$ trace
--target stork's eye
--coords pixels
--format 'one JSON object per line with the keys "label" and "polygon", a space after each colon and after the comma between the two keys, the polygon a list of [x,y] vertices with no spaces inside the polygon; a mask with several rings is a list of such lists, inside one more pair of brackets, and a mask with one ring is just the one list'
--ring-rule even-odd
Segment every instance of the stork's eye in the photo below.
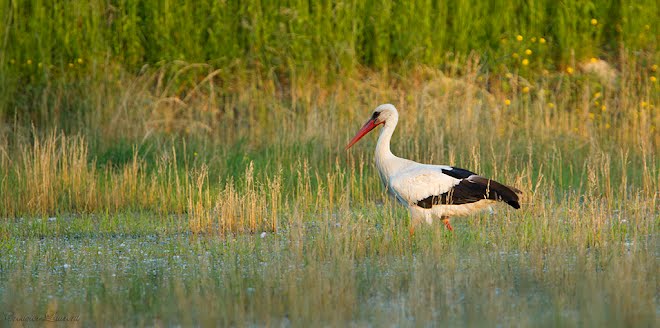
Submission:
{"label": "stork's eye", "polygon": [[375,120],[379,117],[380,113],[380,112],[374,112],[372,116],[372,120]]}

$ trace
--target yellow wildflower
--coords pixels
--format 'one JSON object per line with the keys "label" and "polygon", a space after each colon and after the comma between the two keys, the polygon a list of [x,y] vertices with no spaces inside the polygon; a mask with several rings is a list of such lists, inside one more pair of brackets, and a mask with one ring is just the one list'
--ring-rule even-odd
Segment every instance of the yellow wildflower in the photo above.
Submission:
{"label": "yellow wildflower", "polygon": [[566,72],[571,75],[573,74],[574,70],[573,68],[569,66],[569,67],[566,68]]}
{"label": "yellow wildflower", "polygon": [[77,60],[78,64],[82,64],[83,63],[83,59],[82,58],[78,58]]}
{"label": "yellow wildflower", "polygon": [[593,97],[596,98],[596,99],[601,97],[601,93],[599,92],[595,92],[597,93],[594,93]]}
{"label": "yellow wildflower", "polygon": [[532,50],[528,49],[526,49],[525,52],[525,54],[529,56],[530,55],[532,54]]}
{"label": "yellow wildflower", "polygon": [[542,37],[539,39],[539,43],[544,44],[546,43],[546,39]]}
{"label": "yellow wildflower", "polygon": [[605,128],[608,129],[611,127],[609,123],[606,123]]}
{"label": "yellow wildflower", "polygon": [[548,102],[547,107],[551,109],[555,107],[554,103],[550,102],[552,103],[549,103]]}
{"label": "yellow wildflower", "polygon": [[654,72],[656,72],[658,68],[658,66],[659,65],[655,64],[651,66],[651,70]]}
{"label": "yellow wildflower", "polygon": [[517,35],[516,38],[516,40],[520,42],[520,41],[524,41],[522,40],[524,39],[522,35]]}
{"label": "yellow wildflower", "polygon": [[527,93],[529,93],[530,89],[530,88],[526,86],[522,88],[522,92],[526,94]]}
{"label": "yellow wildflower", "polygon": [[516,59],[520,56],[516,53],[513,53],[512,56],[512,57]]}
{"label": "yellow wildflower", "polygon": [[595,63],[599,60],[595,57],[591,57],[593,58],[590,58],[590,62],[593,63]]}
{"label": "yellow wildflower", "polygon": [[589,113],[588,115],[589,119],[593,120],[595,118],[595,114],[593,113]]}
{"label": "yellow wildflower", "polygon": [[523,66],[527,66],[529,64],[529,60],[525,58],[525,59],[522,60],[522,64]]}
{"label": "yellow wildflower", "polygon": [[601,111],[605,112],[607,110],[607,106],[606,105],[602,105],[601,107]]}
{"label": "yellow wildflower", "polygon": [[657,79],[655,76],[651,76],[650,79],[650,80],[652,83],[656,83]]}
{"label": "yellow wildflower", "polygon": [[31,65],[32,64],[32,60],[30,59],[29,58],[26,62],[27,65]]}
{"label": "yellow wildflower", "polygon": [[598,23],[597,19],[593,18],[592,18],[590,22],[592,26],[593,24],[594,26],[598,24]]}
{"label": "yellow wildflower", "polygon": [[509,99],[505,99],[504,103],[506,106],[510,106],[511,102],[511,100]]}

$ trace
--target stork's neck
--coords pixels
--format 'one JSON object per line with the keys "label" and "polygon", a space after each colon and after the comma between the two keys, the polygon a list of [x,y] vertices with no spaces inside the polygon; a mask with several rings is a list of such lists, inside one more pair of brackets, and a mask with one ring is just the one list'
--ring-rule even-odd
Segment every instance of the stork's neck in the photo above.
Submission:
{"label": "stork's neck", "polygon": [[386,121],[378,139],[375,152],[376,158],[381,158],[390,156],[394,156],[393,155],[390,149],[390,143],[392,135],[395,129],[398,122],[398,117],[391,117]]}
{"label": "stork's neck", "polygon": [[392,115],[385,123],[377,142],[375,153],[376,166],[380,172],[382,178],[389,180],[389,178],[401,165],[401,159],[395,156],[390,149],[390,143],[392,135],[398,122],[398,115]]}

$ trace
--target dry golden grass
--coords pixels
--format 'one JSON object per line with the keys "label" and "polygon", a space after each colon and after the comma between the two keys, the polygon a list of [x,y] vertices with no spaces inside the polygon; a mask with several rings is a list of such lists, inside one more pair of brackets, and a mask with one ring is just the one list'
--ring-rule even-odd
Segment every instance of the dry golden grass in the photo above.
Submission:
{"label": "dry golden grass", "polygon": [[[586,76],[571,78],[560,76],[539,80],[527,95],[516,91],[522,81],[515,75],[499,82],[503,89],[485,90],[483,81],[490,79],[478,73],[478,60],[472,61],[460,76],[427,68],[414,69],[407,78],[394,78],[375,73],[364,74],[360,80],[348,79],[328,85],[309,77],[299,77],[284,90],[277,75],[268,79],[240,76],[221,88],[215,85],[215,70],[184,91],[173,82],[195,70],[206,69],[204,65],[184,65],[168,78],[165,67],[128,81],[119,102],[112,96],[99,111],[98,117],[114,117],[106,125],[91,121],[87,125],[103,127],[88,136],[68,137],[61,133],[36,136],[34,143],[15,136],[1,148],[3,215],[10,217],[62,213],[118,211],[126,209],[191,214],[191,229],[198,232],[207,230],[238,231],[277,230],[277,213],[285,203],[313,204],[313,208],[335,208],[341,196],[359,202],[381,194],[369,164],[370,142],[348,154],[341,147],[374,105],[392,101],[401,109],[401,122],[394,141],[395,152],[418,161],[460,165],[521,186],[529,194],[544,188],[578,192],[615,201],[618,195],[629,195],[631,187],[651,196],[658,187],[657,153],[660,142],[656,129],[660,124],[653,84],[625,83],[630,77],[613,90]],[[86,138],[94,138],[96,145],[112,144],[113,135],[133,136],[146,145],[181,136],[205,152],[203,160],[165,145],[156,150],[159,159],[146,161],[134,148],[132,160],[117,168],[96,169],[95,156],[89,155]],[[263,160],[238,170],[222,157],[266,150]],[[515,87],[508,96],[504,90],[506,85]],[[100,97],[107,97],[109,92],[99,92]],[[508,107],[503,98],[513,99]]]}

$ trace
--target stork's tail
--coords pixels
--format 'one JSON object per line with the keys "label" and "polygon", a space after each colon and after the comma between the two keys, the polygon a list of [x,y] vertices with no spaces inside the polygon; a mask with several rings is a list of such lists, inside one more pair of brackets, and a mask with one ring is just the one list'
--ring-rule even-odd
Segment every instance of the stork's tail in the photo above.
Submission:
{"label": "stork's tail", "polygon": [[504,185],[496,181],[484,178],[479,176],[476,180],[482,179],[487,181],[478,181],[487,186],[487,198],[504,202],[516,209],[520,209],[519,196],[522,192],[516,188]]}
{"label": "stork's tail", "polygon": [[497,182],[491,180],[491,191],[496,193],[497,200],[500,200],[506,203],[512,207],[516,209],[520,209],[519,196],[522,192],[516,188],[504,185]]}

